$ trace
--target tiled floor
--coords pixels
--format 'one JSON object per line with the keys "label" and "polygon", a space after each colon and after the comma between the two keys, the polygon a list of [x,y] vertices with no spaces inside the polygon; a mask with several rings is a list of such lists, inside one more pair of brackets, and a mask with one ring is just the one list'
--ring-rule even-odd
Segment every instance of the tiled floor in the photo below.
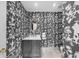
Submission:
{"label": "tiled floor", "polygon": [[41,50],[41,57],[44,58],[62,58],[63,56],[62,55],[64,54],[59,52],[58,48],[50,47],[42,47]]}

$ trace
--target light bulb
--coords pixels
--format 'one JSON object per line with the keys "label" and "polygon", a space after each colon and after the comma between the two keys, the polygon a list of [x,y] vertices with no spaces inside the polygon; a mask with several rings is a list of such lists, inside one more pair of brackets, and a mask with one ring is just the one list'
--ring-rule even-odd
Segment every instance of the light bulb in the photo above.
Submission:
{"label": "light bulb", "polygon": [[34,4],[36,8],[38,5],[37,3]]}
{"label": "light bulb", "polygon": [[56,3],[53,3],[53,7],[57,6],[56,5]]}

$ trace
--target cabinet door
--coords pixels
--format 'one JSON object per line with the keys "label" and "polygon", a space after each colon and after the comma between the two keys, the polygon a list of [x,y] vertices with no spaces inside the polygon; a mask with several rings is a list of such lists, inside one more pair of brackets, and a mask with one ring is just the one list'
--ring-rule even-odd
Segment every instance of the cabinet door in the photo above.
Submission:
{"label": "cabinet door", "polygon": [[22,46],[23,58],[36,58],[41,57],[41,53],[40,40],[23,40],[22,42]]}
{"label": "cabinet door", "polygon": [[26,58],[30,58],[31,57],[32,49],[32,40],[23,40],[22,43],[22,49],[23,57]]}
{"label": "cabinet door", "polygon": [[31,56],[35,58],[37,58],[41,56],[41,51],[40,47],[41,49],[40,44],[40,40],[32,40],[32,55]]}

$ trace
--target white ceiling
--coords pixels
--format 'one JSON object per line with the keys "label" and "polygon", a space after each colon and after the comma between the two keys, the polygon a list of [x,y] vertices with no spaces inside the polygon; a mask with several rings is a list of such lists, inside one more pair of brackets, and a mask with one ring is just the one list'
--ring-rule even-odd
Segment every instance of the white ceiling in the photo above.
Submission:
{"label": "white ceiling", "polygon": [[62,11],[62,4],[65,2],[61,1],[21,1],[22,4],[27,11],[34,12],[55,12]]}

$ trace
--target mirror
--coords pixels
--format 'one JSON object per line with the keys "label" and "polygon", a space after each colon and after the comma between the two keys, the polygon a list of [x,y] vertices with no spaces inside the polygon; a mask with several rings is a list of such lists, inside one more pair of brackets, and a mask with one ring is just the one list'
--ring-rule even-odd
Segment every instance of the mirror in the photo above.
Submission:
{"label": "mirror", "polygon": [[37,29],[37,24],[36,17],[34,15],[31,23],[31,30],[33,34],[34,37],[35,35],[35,33]]}

